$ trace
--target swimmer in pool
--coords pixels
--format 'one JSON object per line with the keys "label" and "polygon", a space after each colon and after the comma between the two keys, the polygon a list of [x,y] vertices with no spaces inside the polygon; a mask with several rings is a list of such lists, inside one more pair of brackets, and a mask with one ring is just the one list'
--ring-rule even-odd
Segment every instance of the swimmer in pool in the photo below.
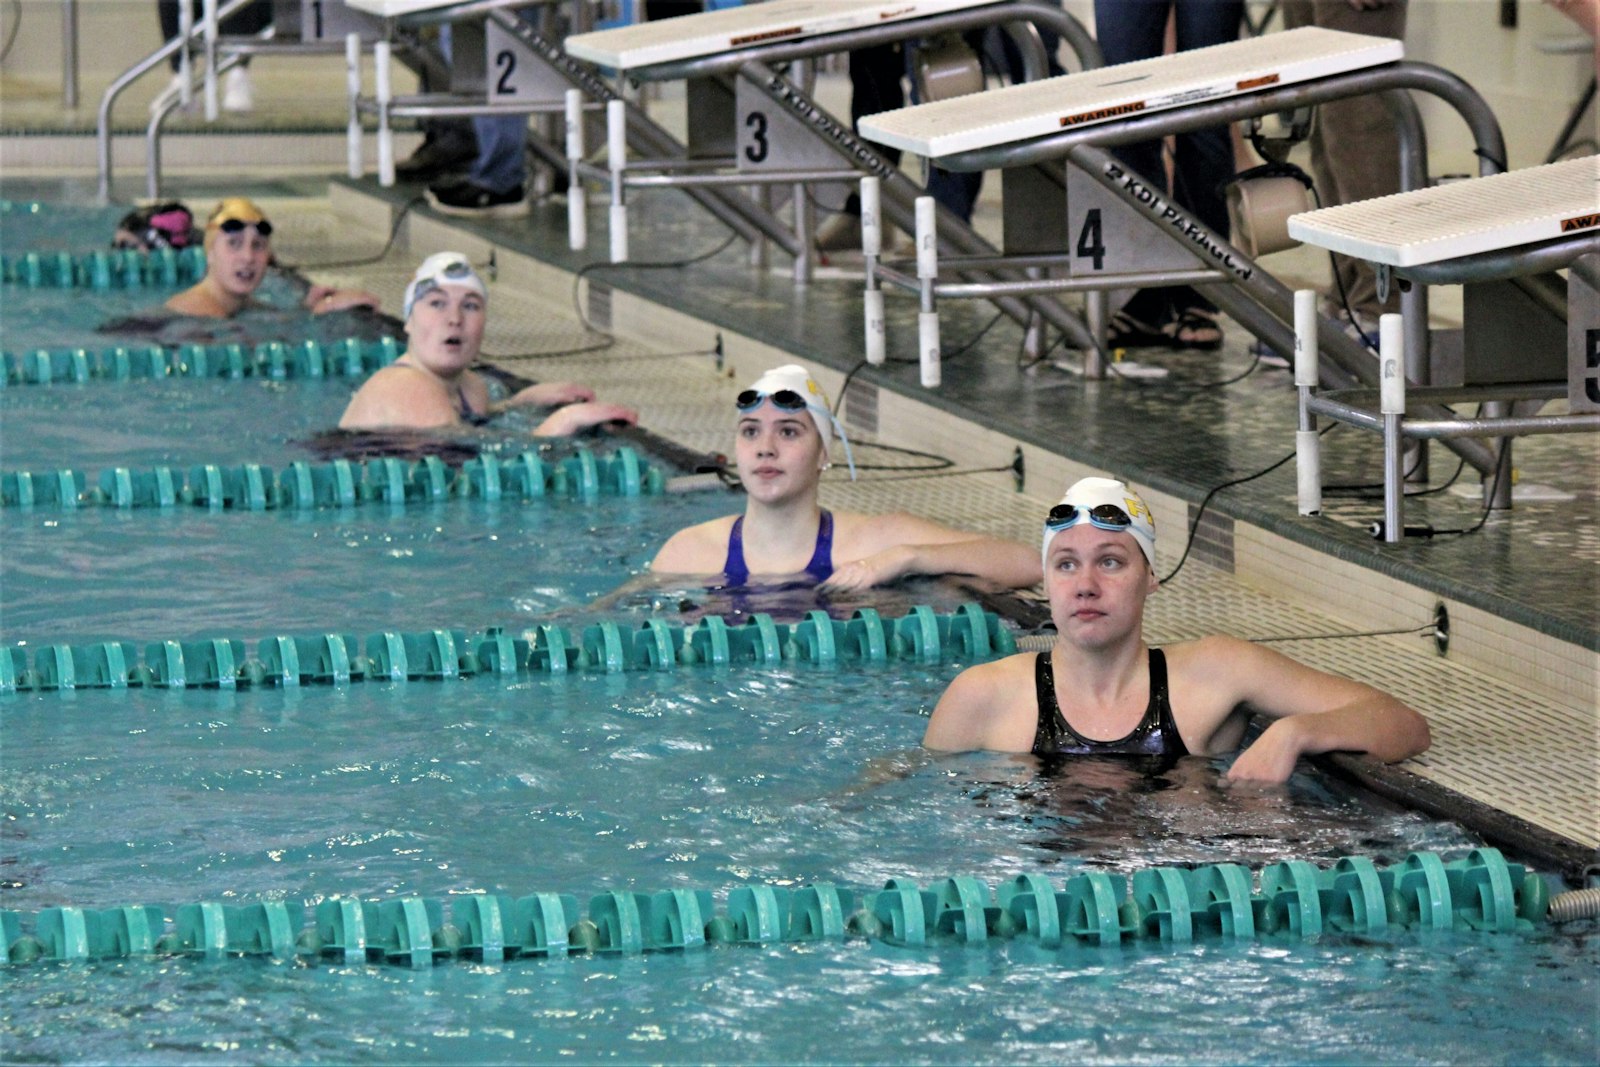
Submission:
{"label": "swimmer in pool", "polygon": [[529,386],[501,401],[491,403],[485,378],[469,368],[477,359],[487,319],[487,288],[463,254],[441,251],[422,262],[405,292],[403,313],[408,340],[406,352],[393,364],[376,372],[354,395],[339,422],[340,430],[420,430],[483,425],[493,416],[511,408],[528,405],[560,406],[533,431],[540,436],[567,436],[605,423],[637,424],[637,412],[620,404],[596,403],[591,389],[574,383],[542,383]]}
{"label": "swimmer in pool", "polygon": [[1154,522],[1144,501],[1123,482],[1088,477],[1073,485],[1045,521],[1042,549],[1046,589],[1058,635],[1051,652],[1016,655],[967,669],[948,686],[932,715],[922,744],[936,751],[990,750],[1051,756],[1126,755],[1177,758],[1185,754],[1216,755],[1238,748],[1252,711],[1272,720],[1228,770],[1232,780],[1286,781],[1300,756],[1338,750],[1365,753],[1389,763],[1424,752],[1431,740],[1424,717],[1391,696],[1365,684],[1309,668],[1263,646],[1220,634],[1153,650],[1142,639],[1144,600],[1157,590]]}
{"label": "swimmer in pool", "polygon": [[864,589],[913,575],[963,575],[986,579],[1006,588],[1033,586],[1041,580],[1038,558],[1028,546],[957,530],[905,513],[874,515],[822,509],[818,501],[819,479],[829,464],[830,438],[836,430],[849,456],[849,447],[820,387],[801,366],[787,365],[769,371],[737,397],[736,464],[747,496],[744,514],[727,516],[679,531],[662,546],[651,564],[653,572],[692,575],[722,573],[728,586],[744,586],[753,575],[807,575],[824,591]]}
{"label": "swimmer in pool", "polygon": [[[247,198],[235,197],[222,200],[205,224],[204,245],[207,257],[207,272],[200,282],[167,300],[164,309],[181,316],[229,319],[248,309],[265,307],[254,299],[255,292],[265,279],[271,260],[270,237],[274,229],[261,210]],[[379,299],[369,292],[312,284],[303,298],[303,305],[315,315],[361,307],[377,308]]]}

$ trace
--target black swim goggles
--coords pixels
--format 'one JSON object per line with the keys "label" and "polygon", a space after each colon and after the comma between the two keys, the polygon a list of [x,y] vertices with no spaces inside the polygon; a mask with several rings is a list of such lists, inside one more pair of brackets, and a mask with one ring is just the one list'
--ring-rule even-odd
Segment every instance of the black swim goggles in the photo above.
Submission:
{"label": "black swim goggles", "polygon": [[794,390],[782,389],[769,394],[753,389],[746,389],[736,396],[736,407],[743,413],[757,408],[765,401],[770,399],[773,405],[780,410],[794,412],[807,409],[808,405],[806,398]]}
{"label": "black swim goggles", "polygon": [[1114,532],[1127,532],[1134,522],[1127,512],[1114,504],[1102,504],[1086,509],[1070,503],[1063,503],[1052,507],[1046,518],[1045,525],[1047,530],[1058,531],[1069,528],[1085,518],[1095,527]]}
{"label": "black swim goggles", "polygon": [[270,222],[265,219],[252,223],[239,219],[234,218],[225,220],[218,224],[218,228],[222,233],[230,235],[240,233],[248,227],[253,226],[262,238],[270,238],[273,228]]}

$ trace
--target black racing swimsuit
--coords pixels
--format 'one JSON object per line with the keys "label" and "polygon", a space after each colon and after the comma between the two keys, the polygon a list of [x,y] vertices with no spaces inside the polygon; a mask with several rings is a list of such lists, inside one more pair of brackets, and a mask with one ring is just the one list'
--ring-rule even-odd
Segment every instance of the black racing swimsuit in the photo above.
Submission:
{"label": "black racing swimsuit", "polygon": [[1169,701],[1167,673],[1164,655],[1160,649],[1149,649],[1149,704],[1140,722],[1123,738],[1107,741],[1096,741],[1079,735],[1061,714],[1056,698],[1050,652],[1037,653],[1035,673],[1039,720],[1031,752],[1040,756],[1084,755],[1153,756],[1174,760],[1189,753],[1176,727]]}

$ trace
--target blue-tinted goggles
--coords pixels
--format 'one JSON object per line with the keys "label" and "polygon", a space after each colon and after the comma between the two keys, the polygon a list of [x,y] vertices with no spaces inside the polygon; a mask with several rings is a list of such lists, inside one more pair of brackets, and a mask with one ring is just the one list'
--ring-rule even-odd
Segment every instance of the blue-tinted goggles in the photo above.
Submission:
{"label": "blue-tinted goggles", "polygon": [[218,224],[218,229],[225,234],[238,234],[248,227],[253,226],[262,238],[270,238],[273,228],[269,221],[263,219],[255,223],[250,223],[240,219],[228,219]]}
{"label": "blue-tinted goggles", "polygon": [[786,411],[804,411],[808,406],[806,398],[794,390],[784,389],[768,394],[752,389],[746,389],[736,396],[736,407],[742,412],[750,411],[759,407],[765,400],[770,400],[776,408]]}
{"label": "blue-tinted goggles", "polygon": [[1101,504],[1089,509],[1084,509],[1072,504],[1058,504],[1051,509],[1047,516],[1045,525],[1048,530],[1057,531],[1069,528],[1085,518],[1095,527],[1114,532],[1126,532],[1133,526],[1133,520],[1123,509],[1111,504]]}

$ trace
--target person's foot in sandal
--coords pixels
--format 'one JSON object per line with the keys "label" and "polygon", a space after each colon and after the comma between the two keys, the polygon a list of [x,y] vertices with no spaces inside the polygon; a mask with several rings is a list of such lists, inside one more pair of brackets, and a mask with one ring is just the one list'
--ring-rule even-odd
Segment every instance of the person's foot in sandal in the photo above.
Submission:
{"label": "person's foot in sandal", "polygon": [[1120,309],[1112,315],[1108,323],[1106,340],[1107,348],[1172,347],[1171,335],[1137,319]]}
{"label": "person's foot in sandal", "polygon": [[1213,351],[1219,349],[1224,339],[1215,312],[1200,308],[1190,308],[1182,311],[1176,319],[1164,328],[1163,333],[1167,346],[1175,349],[1186,350]]}

